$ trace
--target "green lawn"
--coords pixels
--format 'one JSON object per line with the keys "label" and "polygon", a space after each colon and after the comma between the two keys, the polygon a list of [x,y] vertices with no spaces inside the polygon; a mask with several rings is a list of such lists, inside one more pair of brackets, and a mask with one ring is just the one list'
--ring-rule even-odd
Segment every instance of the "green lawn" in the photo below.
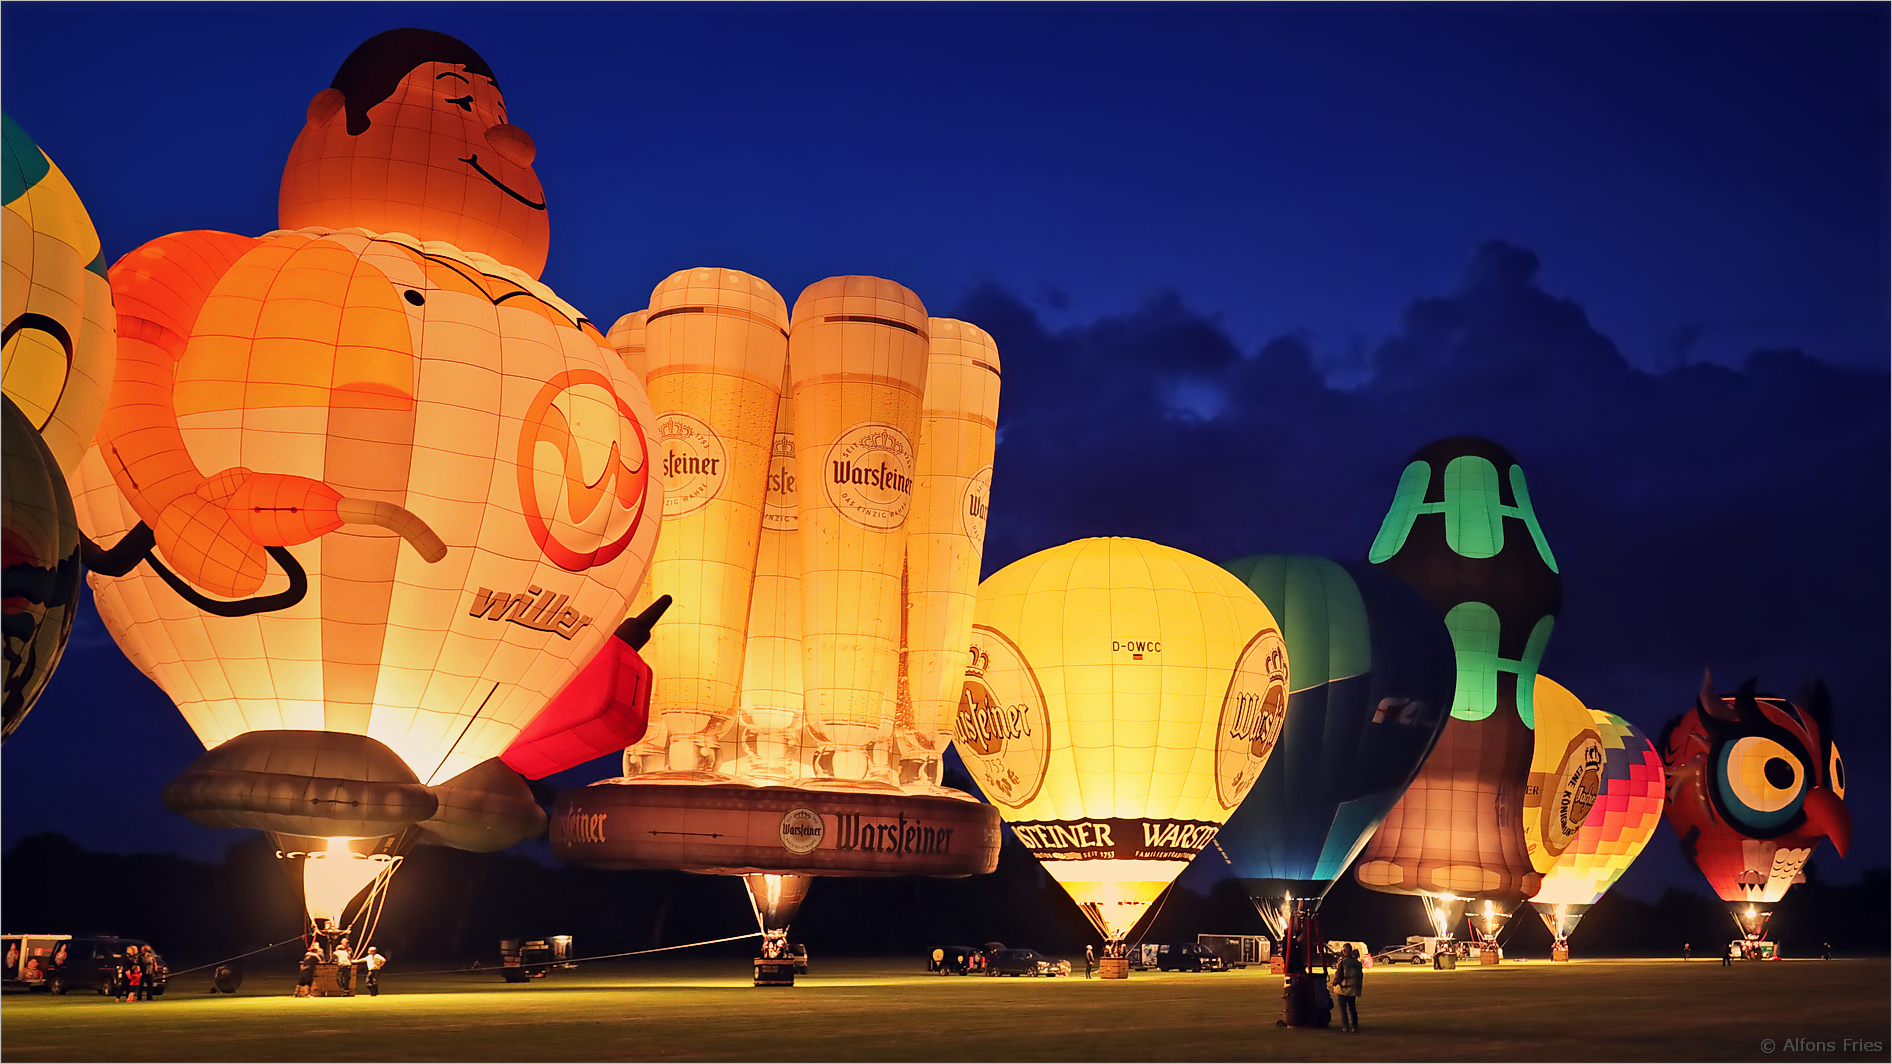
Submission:
{"label": "green lawn", "polygon": [[[1368,971],[1360,1034],[1277,1028],[1282,980],[1256,969],[1230,973],[1135,973],[1125,982],[930,976],[915,961],[817,960],[816,970],[793,989],[754,989],[740,960],[596,963],[523,986],[506,986],[493,975],[403,976],[391,967],[379,998],[295,999],[287,995],[290,978],[253,976],[237,998],[208,995],[201,975],[180,977],[162,1001],[126,1005],[92,995],[9,994],[0,1006],[0,1053],[6,1060],[1289,1060],[1887,1060],[1892,984],[1886,959],[1750,962],[1725,970],[1715,960],[1534,962],[1445,972],[1402,966]],[[1800,1037],[1834,1044],[1798,1052],[1786,1043]],[[1851,1050],[1846,1038],[1878,1044],[1876,1049]]]}

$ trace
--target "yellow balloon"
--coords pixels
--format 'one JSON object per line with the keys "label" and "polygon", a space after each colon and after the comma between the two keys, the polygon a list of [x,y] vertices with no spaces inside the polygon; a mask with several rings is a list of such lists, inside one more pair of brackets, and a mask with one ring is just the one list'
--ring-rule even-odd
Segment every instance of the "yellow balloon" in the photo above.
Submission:
{"label": "yellow balloon", "polygon": [[1135,538],[1082,539],[1029,556],[992,575],[980,586],[972,644],[974,654],[955,719],[954,742],[971,774],[1019,836],[1107,938],[1125,935],[1245,798],[1273,749],[1284,716],[1289,680],[1288,652],[1273,616],[1251,590],[1224,569],[1182,551]]}
{"label": "yellow balloon", "polygon": [[1555,866],[1576,836],[1597,799],[1607,755],[1591,711],[1568,690],[1540,673],[1535,680],[1533,706],[1535,739],[1523,810],[1526,849],[1537,873],[1547,873]]}
{"label": "yellow balloon", "polygon": [[4,392],[41,434],[70,483],[101,419],[113,380],[116,323],[100,240],[86,209],[66,177],[10,117],[3,119],[8,195],[0,219],[0,258],[5,263],[0,299],[4,304]]}

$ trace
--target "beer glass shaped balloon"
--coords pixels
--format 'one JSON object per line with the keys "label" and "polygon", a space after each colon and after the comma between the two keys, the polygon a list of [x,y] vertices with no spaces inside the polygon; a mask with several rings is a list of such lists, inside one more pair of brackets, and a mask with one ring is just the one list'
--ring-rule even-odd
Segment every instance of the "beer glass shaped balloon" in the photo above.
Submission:
{"label": "beer glass shaped balloon", "polygon": [[796,300],[789,345],[797,456],[805,720],[821,753],[817,775],[840,784],[892,789],[892,715],[902,614],[901,571],[906,546],[929,357],[928,316],[918,296],[894,282],[872,277],[834,277],[813,284]]}
{"label": "beer glass shaped balloon", "polygon": [[1436,611],[1410,588],[1368,566],[1306,556],[1258,555],[1223,564],[1257,594],[1280,624],[1292,665],[1290,694],[1276,748],[1253,788],[1220,833],[1220,851],[1275,937],[1287,936],[1294,909],[1313,912],[1403,793],[1436,741],[1450,707],[1455,678],[1451,640]]}
{"label": "beer glass shaped balloon", "polygon": [[361,880],[316,862],[392,859],[422,836],[488,850],[537,833],[544,822],[522,779],[495,760],[613,634],[656,538],[661,491],[651,480],[650,409],[642,388],[588,320],[536,280],[548,234],[529,136],[511,124],[489,67],[463,42],[424,30],[393,30],[364,42],[311,104],[281,185],[282,230],[256,238],[203,230],[164,236],[126,255],[110,271],[118,310],[117,381],[95,443],[81,463],[76,491],[98,609],[121,649],[170,696],[209,751],[164,793],[167,806],[207,825],[266,829],[305,867],[305,886]]}
{"label": "beer glass shaped balloon", "polygon": [[1402,472],[1391,507],[1369,551],[1369,562],[1414,588],[1442,615],[1453,642],[1458,672],[1450,719],[1414,781],[1384,820],[1355,867],[1358,880],[1373,890],[1422,896],[1438,935],[1452,936],[1468,902],[1486,930],[1495,928],[1540,885],[1541,875],[1526,846],[1523,803],[1534,751],[1533,702],[1536,674],[1561,600],[1561,576],[1533,508],[1522,469],[1506,449],[1485,439],[1458,437],[1436,441],[1417,452]]}
{"label": "beer glass shaped balloon", "polygon": [[969,658],[968,646],[977,594],[991,484],[1000,383],[999,354],[990,336],[976,326],[951,319],[933,318],[929,323],[931,345],[916,474],[902,582],[903,606],[895,721],[902,787],[959,795],[940,786],[941,758],[948,744]]}
{"label": "beer glass shaped balloon", "polygon": [[650,310],[644,309],[621,316],[606,335],[606,342],[622,359],[627,369],[642,383],[647,369],[647,320]]}
{"label": "beer glass shaped balloon", "polygon": [[[1601,741],[1603,760],[1594,785],[1595,797],[1574,836],[1544,878],[1531,903],[1554,937],[1553,959],[1569,959],[1568,938],[1583,916],[1633,863],[1659,827],[1664,803],[1664,777],[1661,759],[1653,744],[1629,722],[1612,714],[1591,709],[1594,724]],[[1551,682],[1540,676],[1539,685]]]}
{"label": "beer glass shaped balloon", "polygon": [[0,300],[4,305],[4,391],[51,449],[61,474],[70,481],[99,424],[112,384],[116,325],[100,240],[86,210],[66,176],[10,117],[0,114],[4,135],[4,214],[0,218],[0,260],[5,268]]}
{"label": "beer glass shaped balloon", "polygon": [[980,587],[972,641],[973,655],[955,722],[955,745],[973,778],[1021,840],[1070,895],[1114,951],[1161,894],[1242,803],[1273,752],[1287,707],[1290,661],[1275,619],[1250,589],[1226,570],[1182,551],[1138,539],[1083,539],[1028,556],[990,576]]}
{"label": "beer glass shaped balloon", "polygon": [[713,782],[730,779],[716,770],[718,746],[737,713],[751,595],[787,347],[787,307],[765,281],[738,271],[700,268],[674,273],[652,291],[647,320],[647,390],[657,412],[653,460],[664,491],[664,532],[650,566],[649,593],[673,594],[676,602],[644,652],[655,673],[653,713],[661,719],[667,743],[665,771]]}
{"label": "beer glass shaped balloon", "polygon": [[[925,373],[925,311],[906,289],[874,278],[837,278],[814,285],[799,301],[787,338],[789,388],[784,393],[780,302],[771,318],[755,297],[761,282],[738,288],[727,271],[716,294],[694,279],[689,298],[658,288],[647,316],[648,381],[660,406],[660,466],[672,508],[651,580],[654,589],[672,590],[702,635],[669,618],[651,644],[659,669],[658,720],[647,738],[624,752],[625,775],[561,793],[552,820],[553,853],[565,860],[608,868],[665,868],[743,876],[764,941],[755,969],[758,986],[793,981],[785,972],[788,928],[816,876],[972,875],[995,867],[999,842],[997,813],[958,792],[903,793],[877,761],[890,751],[898,626],[901,551]],[[672,416],[712,365],[742,366],[742,373],[696,402],[694,421]],[[710,499],[727,503],[733,496],[752,500],[739,521],[730,503],[720,525],[688,524]],[[669,347],[670,330],[696,329],[704,345],[680,355]]]}
{"label": "beer glass shaped balloon", "polygon": [[792,400],[785,390],[780,400],[769,458],[768,477],[745,646],[740,704],[739,773],[754,779],[791,780],[801,775],[803,699],[800,544]]}

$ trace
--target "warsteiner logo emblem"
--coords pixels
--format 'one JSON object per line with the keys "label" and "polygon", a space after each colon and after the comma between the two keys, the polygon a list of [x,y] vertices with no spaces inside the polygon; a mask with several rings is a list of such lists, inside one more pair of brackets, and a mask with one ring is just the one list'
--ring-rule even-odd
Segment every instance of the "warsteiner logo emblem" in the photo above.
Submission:
{"label": "warsteiner logo emblem", "polygon": [[1036,797],[1047,772],[1049,753],[1049,717],[1042,689],[1018,647],[993,628],[977,625],[973,629],[971,657],[954,722],[954,740],[967,767],[990,801],[1012,808],[1022,808]]}
{"label": "warsteiner logo emblem", "polygon": [[664,487],[663,516],[669,518],[683,516],[702,508],[718,496],[727,481],[729,461],[723,441],[705,422],[685,412],[670,411],[657,416],[658,473]]}
{"label": "warsteiner logo emblem", "polygon": [[1238,806],[1258,777],[1272,751],[1284,722],[1289,688],[1289,665],[1284,641],[1278,630],[1270,627],[1257,634],[1238,657],[1222,707],[1216,734],[1216,774],[1218,802],[1230,810]]}
{"label": "warsteiner logo emblem", "polygon": [[784,814],[779,827],[779,837],[784,848],[795,854],[806,854],[818,848],[826,834],[824,821],[818,813],[805,807],[797,807]]}
{"label": "warsteiner logo emblem", "polygon": [[892,425],[864,422],[845,431],[828,449],[822,479],[827,499],[846,520],[863,527],[887,532],[903,526],[910,511],[915,468],[914,447],[903,431]]}

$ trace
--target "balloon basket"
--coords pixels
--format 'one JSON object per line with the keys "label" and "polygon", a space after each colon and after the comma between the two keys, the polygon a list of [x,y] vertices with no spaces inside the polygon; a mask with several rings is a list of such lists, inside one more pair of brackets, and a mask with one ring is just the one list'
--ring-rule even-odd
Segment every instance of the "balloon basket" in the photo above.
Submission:
{"label": "balloon basket", "polygon": [[1553,947],[1550,959],[1554,962],[1568,962],[1570,958],[1568,947]]}
{"label": "balloon basket", "polygon": [[1287,970],[1286,966],[1287,958],[1283,955],[1276,955],[1269,960],[1271,974],[1280,975],[1285,975]]}
{"label": "balloon basket", "polygon": [[1285,978],[1283,1014],[1279,1025],[1292,1028],[1325,1028],[1331,1025],[1332,1003],[1324,976],[1316,973],[1295,973]]}
{"label": "balloon basket", "polygon": [[791,987],[795,985],[795,959],[791,957],[772,958],[756,957],[754,963],[754,985],[758,987]]}
{"label": "balloon basket", "polygon": [[1125,957],[1104,957],[1099,960],[1099,977],[1103,979],[1116,979],[1120,980],[1129,978],[1129,959]]}
{"label": "balloon basket", "polygon": [[1447,951],[1442,951],[1435,956],[1437,968],[1441,970],[1454,970],[1457,966],[1457,958],[1454,953]]}
{"label": "balloon basket", "polygon": [[1479,950],[1479,963],[1482,965],[1497,965],[1500,961],[1500,956],[1497,950],[1493,949]]}

